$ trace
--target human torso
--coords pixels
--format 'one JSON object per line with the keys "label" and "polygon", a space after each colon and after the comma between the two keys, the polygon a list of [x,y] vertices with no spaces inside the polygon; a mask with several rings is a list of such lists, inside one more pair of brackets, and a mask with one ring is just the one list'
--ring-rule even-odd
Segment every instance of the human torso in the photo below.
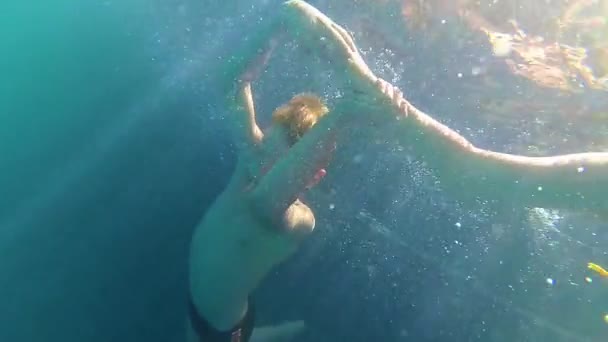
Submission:
{"label": "human torso", "polygon": [[[231,182],[209,209],[195,231],[191,244],[190,267],[190,286],[196,306],[204,306],[204,312],[212,312],[211,316],[218,317],[224,315],[221,310],[238,307],[238,303],[243,303],[271,268],[285,259],[295,251],[297,242],[261,215],[253,211],[248,198],[251,186],[267,165],[263,160],[259,164],[251,165],[256,158],[249,155],[243,155],[237,166]],[[232,316],[238,313],[225,312],[225,315]]]}
{"label": "human torso", "polygon": [[[190,260],[190,287],[195,304],[213,317],[230,316],[239,314],[234,312],[221,312],[227,308],[238,308],[238,303],[245,303],[247,298],[273,266],[281,262],[294,252],[297,246],[298,239],[285,231],[283,226],[296,226],[295,220],[289,220],[278,225],[254,210],[248,196],[257,183],[288,148],[281,140],[281,134],[268,135],[262,146],[255,146],[241,152],[238,163],[230,183],[209,209],[196,229],[192,240]],[[297,225],[301,231],[312,230],[314,226],[314,216],[311,210],[300,201],[296,201],[286,211],[290,213],[297,213]]]}

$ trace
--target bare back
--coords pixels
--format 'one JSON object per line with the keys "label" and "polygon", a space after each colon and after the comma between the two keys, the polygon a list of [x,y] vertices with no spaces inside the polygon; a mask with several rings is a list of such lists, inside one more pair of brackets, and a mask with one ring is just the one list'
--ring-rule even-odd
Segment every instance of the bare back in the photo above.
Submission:
{"label": "bare back", "polygon": [[192,242],[190,260],[190,287],[195,305],[209,316],[210,323],[221,327],[223,322],[237,322],[243,310],[239,303],[246,303],[249,295],[271,268],[285,259],[297,249],[298,236],[305,235],[314,229],[314,215],[308,206],[297,200],[276,221],[266,218],[255,210],[247,188],[251,179],[249,163],[241,161],[237,167],[230,184],[209,209],[195,231]]}

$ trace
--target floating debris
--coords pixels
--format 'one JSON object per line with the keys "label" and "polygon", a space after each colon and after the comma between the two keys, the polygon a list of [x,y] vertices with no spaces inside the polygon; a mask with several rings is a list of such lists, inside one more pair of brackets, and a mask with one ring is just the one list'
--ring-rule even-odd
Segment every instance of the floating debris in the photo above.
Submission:
{"label": "floating debris", "polygon": [[608,271],[607,271],[601,266],[597,264],[590,262],[588,264],[588,269],[590,269],[594,271],[603,277],[608,277]]}

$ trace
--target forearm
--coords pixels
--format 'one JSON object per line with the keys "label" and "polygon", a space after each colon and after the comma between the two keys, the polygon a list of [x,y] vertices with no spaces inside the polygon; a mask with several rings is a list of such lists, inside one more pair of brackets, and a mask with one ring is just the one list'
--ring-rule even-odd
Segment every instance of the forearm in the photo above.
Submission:
{"label": "forearm", "polygon": [[[398,101],[378,101],[379,105],[384,107],[377,113],[384,113],[383,119],[400,118],[392,127],[397,131],[395,135],[401,144],[407,147],[409,153],[426,162],[439,178],[442,187],[466,201],[484,200],[505,201],[531,207],[548,207],[591,210],[596,211],[608,208],[608,197],[599,190],[608,188],[608,153],[585,153],[544,157],[530,157],[496,152],[476,147],[461,135],[417,109],[406,100]],[[379,90],[388,98],[392,95]]]}
{"label": "forearm", "polygon": [[[608,209],[608,198],[603,190],[608,188],[608,153],[585,153],[546,157],[529,157],[505,154],[475,148],[473,155],[468,159],[473,161],[472,167],[478,165],[479,169],[487,172],[489,181],[500,180],[501,191],[507,199],[524,206],[584,210],[589,210],[597,213]],[[484,193],[486,198],[492,196],[492,187],[485,187]]]}
{"label": "forearm", "polygon": [[405,116],[398,124],[404,126],[401,136],[421,159],[425,160],[437,173],[446,186],[457,188],[459,193],[466,192],[484,199],[499,199],[512,200],[524,206],[534,206],[579,209],[584,208],[593,210],[608,207],[608,199],[600,190],[608,187],[608,153],[587,153],[542,157],[530,157],[496,152],[476,147],[456,132],[417,109],[404,99],[398,107],[398,114]]}

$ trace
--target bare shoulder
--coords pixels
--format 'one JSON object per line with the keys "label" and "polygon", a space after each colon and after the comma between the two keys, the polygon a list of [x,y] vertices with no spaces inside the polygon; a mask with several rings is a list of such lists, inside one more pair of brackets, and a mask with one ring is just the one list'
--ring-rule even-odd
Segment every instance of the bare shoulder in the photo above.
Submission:
{"label": "bare shoulder", "polygon": [[286,210],[283,217],[283,229],[296,237],[303,237],[308,235],[314,230],[315,224],[315,217],[313,211],[305,204],[299,200],[295,200]]}

